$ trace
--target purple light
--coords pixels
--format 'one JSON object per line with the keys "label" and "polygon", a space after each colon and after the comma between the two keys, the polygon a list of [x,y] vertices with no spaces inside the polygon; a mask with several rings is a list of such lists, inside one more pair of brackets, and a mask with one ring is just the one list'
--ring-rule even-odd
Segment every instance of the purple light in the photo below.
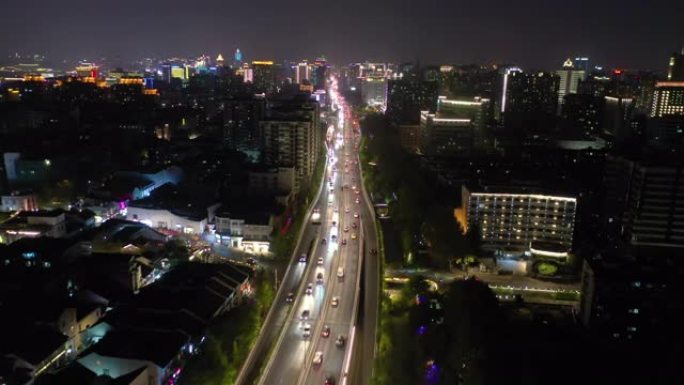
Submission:
{"label": "purple light", "polygon": [[423,325],[421,325],[417,330],[418,335],[420,336],[424,335],[427,330],[427,327]]}
{"label": "purple light", "polygon": [[426,385],[435,385],[439,383],[440,371],[439,367],[433,362],[435,361],[428,361],[425,374]]}
{"label": "purple light", "polygon": [[121,201],[120,200],[119,205],[120,210],[122,210],[126,209],[126,205],[125,201]]}

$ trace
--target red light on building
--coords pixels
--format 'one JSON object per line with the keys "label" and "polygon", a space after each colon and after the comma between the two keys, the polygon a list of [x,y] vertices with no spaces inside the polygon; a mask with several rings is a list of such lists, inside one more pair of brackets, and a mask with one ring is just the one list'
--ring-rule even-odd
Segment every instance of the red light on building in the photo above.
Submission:
{"label": "red light on building", "polygon": [[621,69],[614,69],[613,72],[614,75],[618,76],[622,75],[624,71]]}

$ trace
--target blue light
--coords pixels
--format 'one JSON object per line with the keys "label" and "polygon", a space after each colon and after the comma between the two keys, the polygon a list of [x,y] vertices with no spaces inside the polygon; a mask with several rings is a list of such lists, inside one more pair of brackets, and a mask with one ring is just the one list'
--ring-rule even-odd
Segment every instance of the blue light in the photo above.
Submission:
{"label": "blue light", "polygon": [[34,252],[24,252],[23,254],[22,252],[22,257],[28,260],[37,258],[36,257],[36,253]]}

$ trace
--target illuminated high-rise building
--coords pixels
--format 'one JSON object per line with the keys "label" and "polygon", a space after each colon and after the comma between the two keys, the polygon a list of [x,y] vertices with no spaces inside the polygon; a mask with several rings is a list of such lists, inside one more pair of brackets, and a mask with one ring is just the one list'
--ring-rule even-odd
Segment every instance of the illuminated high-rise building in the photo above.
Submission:
{"label": "illuminated high-rise building", "polygon": [[573,62],[575,68],[579,70],[583,70],[587,76],[590,72],[590,68],[589,59],[588,57],[575,57],[574,61]]}
{"label": "illuminated high-rise building", "polygon": [[316,90],[320,90],[325,89],[326,80],[327,64],[326,59],[323,57],[316,59],[314,63],[313,79],[314,86]]}
{"label": "illuminated high-rise building", "polygon": [[668,71],[668,81],[684,81],[684,49],[683,47],[681,53],[673,53],[670,58],[669,62]]}
{"label": "illuminated high-rise building", "polygon": [[276,76],[274,62],[272,61],[261,60],[261,61],[252,61],[253,79],[253,83],[257,92],[271,93],[277,89],[276,80]]}
{"label": "illuminated high-rise building", "polygon": [[505,97],[505,105],[504,124],[509,130],[527,132],[541,132],[549,130],[554,124],[558,101],[559,78],[556,74],[545,72],[509,72],[507,79],[507,85]]}
{"label": "illuminated high-rise building", "polygon": [[586,75],[586,70],[576,68],[572,60],[568,58],[563,64],[562,70],[557,70],[556,73],[560,80],[558,91],[558,104],[560,107],[563,103],[563,99],[565,95],[577,93],[578,86],[580,81],[585,79]]}
{"label": "illuminated high-rise building", "polygon": [[426,155],[449,156],[457,156],[469,154],[474,150],[483,146],[485,122],[490,119],[488,115],[490,100],[478,97],[470,99],[447,99],[444,95],[438,98],[436,113],[421,111],[420,131],[422,147],[421,152]]}
{"label": "illuminated high-rise building", "polygon": [[670,115],[684,115],[684,81],[666,81],[664,82],[657,82],[654,94],[650,116],[653,117],[662,117]]}
{"label": "illuminated high-rise building", "polygon": [[522,72],[521,68],[515,67],[509,67],[504,70],[502,79],[503,79],[500,108],[501,113],[504,113],[506,111],[507,95],[508,94],[509,78],[510,75],[515,72]]}
{"label": "illuminated high-rise building", "polygon": [[361,80],[361,93],[363,102],[369,106],[374,107],[380,107],[383,111],[386,107],[387,99],[387,79],[383,76],[369,76]]}
{"label": "illuminated high-rise building", "polygon": [[320,125],[320,109],[318,103],[310,101],[287,100],[289,101],[278,100],[270,103],[267,108],[265,118],[259,122],[260,135],[263,151],[262,156],[264,163],[270,166],[289,167],[295,167],[295,189],[299,188],[302,182],[312,175],[317,158],[321,149],[323,135]]}
{"label": "illuminated high-rise building", "polygon": [[241,63],[243,58],[243,55],[239,48],[235,51],[234,55],[234,59],[236,63]]}
{"label": "illuminated high-rise building", "polygon": [[510,186],[483,186],[467,187],[463,186],[462,191],[462,204],[465,211],[465,220],[463,224],[466,229],[475,225],[480,231],[483,247],[490,249],[517,250],[529,250],[534,254],[556,259],[560,262],[565,262],[569,259],[567,252],[572,249],[577,202],[576,197],[538,192]]}
{"label": "illuminated high-rise building", "polygon": [[224,59],[222,55],[223,54],[219,54],[216,60],[216,63],[217,67],[223,67],[224,65]]}
{"label": "illuminated high-rise building", "polygon": [[306,79],[307,81],[311,80],[311,69],[309,63],[306,61],[304,61],[297,64],[296,69],[296,77],[295,82],[298,84],[302,84]]}

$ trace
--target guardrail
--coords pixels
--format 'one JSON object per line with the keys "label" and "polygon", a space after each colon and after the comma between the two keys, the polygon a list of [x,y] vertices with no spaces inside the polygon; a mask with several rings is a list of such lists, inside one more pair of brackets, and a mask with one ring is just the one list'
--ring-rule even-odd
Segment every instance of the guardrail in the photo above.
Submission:
{"label": "guardrail", "polygon": [[[376,214],[374,208],[371,203],[370,195],[366,189],[365,182],[364,173],[360,157],[357,151],[357,159],[359,166],[359,170],[361,179],[361,183],[363,193],[366,198],[366,203],[371,214],[374,229],[376,236],[376,250],[378,250],[378,258],[381,254],[381,246],[384,247],[384,245],[377,244],[380,238],[376,235],[380,233],[377,227],[377,219]],[[377,342],[375,334],[373,337],[374,342],[373,355],[373,359],[375,360],[377,356]],[[380,317],[378,316],[376,319],[376,324],[375,329],[376,334],[379,326],[379,321]],[[379,267],[378,272],[382,271],[383,259],[379,263]],[[371,376],[374,375],[375,365],[373,365]],[[381,305],[380,301],[378,301],[378,307],[377,311],[379,312],[379,308]],[[380,276],[378,276],[378,283],[380,279]],[[379,288],[383,287],[379,283]],[[379,291],[377,295],[380,295]]]}
{"label": "guardrail", "polygon": [[354,347],[356,327],[356,322],[358,314],[358,308],[360,301],[360,286],[365,253],[364,252],[365,237],[363,231],[363,221],[359,221],[359,232],[360,236],[359,241],[359,262],[356,277],[356,287],[352,310],[352,314],[348,338],[349,342],[342,367],[342,371],[340,375],[342,385],[346,385],[349,373],[349,370],[352,354]]}

